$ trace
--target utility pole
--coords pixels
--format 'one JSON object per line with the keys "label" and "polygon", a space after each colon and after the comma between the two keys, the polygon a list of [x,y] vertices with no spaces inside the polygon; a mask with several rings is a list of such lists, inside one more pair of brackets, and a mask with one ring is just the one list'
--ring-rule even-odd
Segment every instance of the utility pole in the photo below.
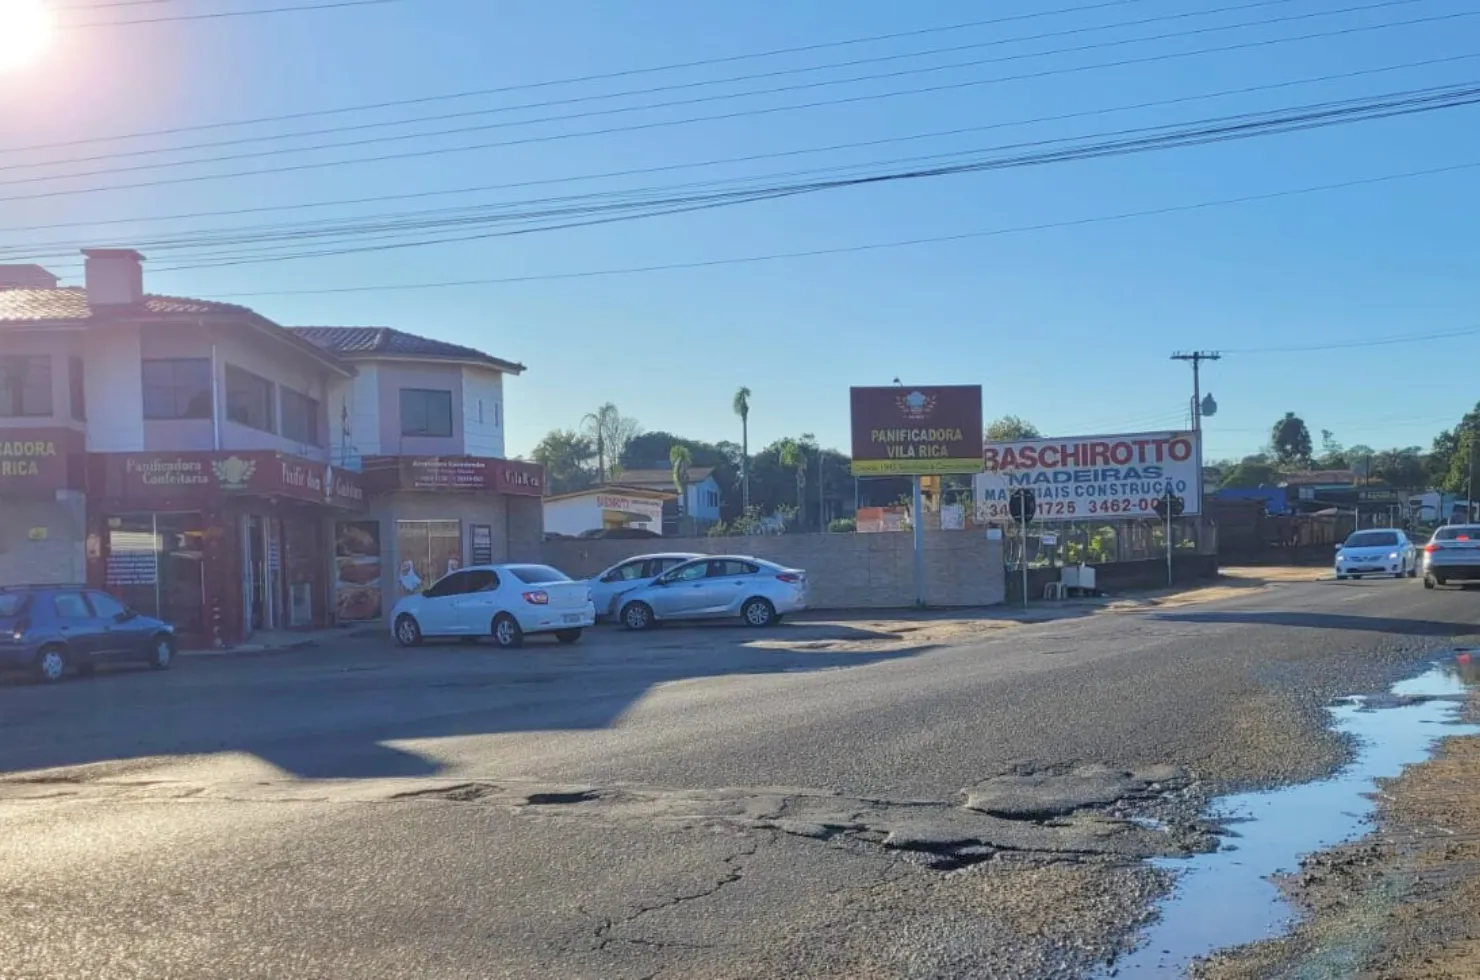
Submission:
{"label": "utility pole", "polygon": [[1170,359],[1188,362],[1192,364],[1194,390],[1193,395],[1193,409],[1192,416],[1194,432],[1201,433],[1201,417],[1200,366],[1203,361],[1216,361],[1221,359],[1221,353],[1214,351],[1194,351],[1190,352],[1175,352]]}

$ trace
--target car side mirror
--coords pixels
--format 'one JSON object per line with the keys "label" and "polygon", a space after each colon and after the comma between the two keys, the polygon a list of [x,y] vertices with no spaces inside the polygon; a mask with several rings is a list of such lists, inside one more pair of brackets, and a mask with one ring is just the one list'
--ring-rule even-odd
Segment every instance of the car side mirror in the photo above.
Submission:
{"label": "car side mirror", "polygon": [[1335,546],[1335,550],[1338,551],[1342,550],[1344,544],[1338,543]]}
{"label": "car side mirror", "polygon": [[116,622],[123,623],[135,618],[137,614],[132,609],[125,609],[115,614],[114,618]]}

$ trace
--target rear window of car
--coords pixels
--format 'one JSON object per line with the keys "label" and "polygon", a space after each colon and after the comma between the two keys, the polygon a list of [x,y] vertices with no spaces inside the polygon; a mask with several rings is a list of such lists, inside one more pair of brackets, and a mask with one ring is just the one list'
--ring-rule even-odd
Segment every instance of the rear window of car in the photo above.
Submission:
{"label": "rear window of car", "polygon": [[1384,531],[1355,532],[1345,541],[1345,546],[1358,548],[1367,547],[1376,547],[1396,545],[1399,541],[1396,532]]}
{"label": "rear window of car", "polygon": [[23,593],[0,593],[0,617],[14,617],[23,614],[29,606],[30,598],[29,594]]}
{"label": "rear window of car", "polygon": [[525,584],[539,584],[553,582],[571,581],[569,577],[553,567],[542,565],[516,565],[508,567],[508,571]]}
{"label": "rear window of car", "polygon": [[1458,540],[1462,539],[1475,540],[1480,540],[1480,526],[1470,525],[1450,525],[1438,528],[1433,535],[1435,540]]}

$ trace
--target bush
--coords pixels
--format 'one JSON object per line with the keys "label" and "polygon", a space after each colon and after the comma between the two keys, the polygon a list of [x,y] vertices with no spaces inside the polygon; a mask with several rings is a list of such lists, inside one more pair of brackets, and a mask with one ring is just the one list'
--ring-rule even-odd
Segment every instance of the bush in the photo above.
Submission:
{"label": "bush", "polygon": [[827,531],[831,533],[851,533],[856,531],[856,520],[852,518],[839,518],[831,521],[828,525]]}

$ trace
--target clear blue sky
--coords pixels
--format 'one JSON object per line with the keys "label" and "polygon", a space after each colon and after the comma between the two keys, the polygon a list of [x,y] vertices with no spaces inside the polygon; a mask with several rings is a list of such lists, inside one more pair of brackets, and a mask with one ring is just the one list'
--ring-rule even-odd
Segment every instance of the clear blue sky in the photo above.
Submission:
{"label": "clear blue sky", "polygon": [[[1167,359],[1175,348],[1242,350],[1364,341],[1480,327],[1477,168],[1303,196],[939,244],[695,270],[426,290],[240,298],[283,324],[385,324],[478,347],[530,367],[507,386],[510,453],[525,453],[548,428],[569,426],[607,400],[645,425],[704,439],[739,438],[729,399],[739,384],[753,389],[752,446],[804,430],[846,448],[848,385],[879,383],[982,383],[988,417],[1015,412],[1054,434],[1144,430],[1179,424],[1190,392],[1190,370]],[[1041,4],[818,2],[703,4],[673,0],[405,0],[357,9],[127,27],[63,30],[42,62],[0,76],[0,147],[26,146],[590,75],[1044,10]],[[0,247],[56,242],[128,245],[161,234],[637,188],[976,149],[1480,80],[1480,58],[1163,107],[866,148],[663,173],[298,212],[31,231],[38,224],[138,217],[547,180],[981,126],[1480,52],[1480,16],[836,106],[369,164],[0,203]],[[150,291],[205,296],[562,273],[857,245],[1060,222],[1480,161],[1480,109],[1468,108],[1198,148],[870,187],[585,229],[310,260],[160,272],[168,257],[151,256]],[[1068,54],[1064,47],[1369,5],[1375,0],[1313,0],[684,92],[123,161],[153,162],[465,125],[1037,52],[1061,53],[804,91],[332,151],[1,187],[0,196],[513,139],[1020,74],[1473,10],[1456,0],[1415,0],[1356,12]],[[1229,354],[1203,374],[1221,409],[1207,424],[1209,459],[1257,450],[1277,415],[1291,409],[1349,444],[1422,445],[1480,398],[1467,371],[1431,385],[1429,374],[1472,362],[1477,335],[1315,352]],[[1097,10],[749,61],[420,106],[1,156],[4,165],[569,98],[1153,18],[1191,9],[1184,4],[1147,0]],[[72,21],[281,5],[309,0],[172,0],[64,15]],[[107,162],[0,174],[1,180],[113,166]],[[1231,6],[1239,0],[1197,0],[1199,10]],[[75,280],[76,263],[46,261]]]}

